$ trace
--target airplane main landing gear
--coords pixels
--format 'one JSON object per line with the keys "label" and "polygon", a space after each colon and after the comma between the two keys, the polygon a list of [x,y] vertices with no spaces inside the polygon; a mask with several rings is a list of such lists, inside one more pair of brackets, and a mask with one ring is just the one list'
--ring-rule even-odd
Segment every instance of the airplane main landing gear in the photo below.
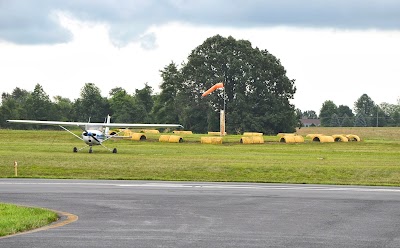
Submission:
{"label": "airplane main landing gear", "polygon": [[78,151],[77,147],[74,147],[73,150],[74,153],[78,152]]}
{"label": "airplane main landing gear", "polygon": [[113,153],[117,153],[117,149],[115,147],[112,152]]}

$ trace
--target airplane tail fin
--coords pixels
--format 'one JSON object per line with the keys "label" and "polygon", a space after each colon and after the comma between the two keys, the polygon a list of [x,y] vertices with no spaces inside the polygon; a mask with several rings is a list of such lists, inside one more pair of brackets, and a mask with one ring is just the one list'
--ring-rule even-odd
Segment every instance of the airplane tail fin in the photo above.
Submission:
{"label": "airplane tail fin", "polygon": [[[107,115],[107,117],[106,124],[110,124],[110,117],[111,119],[110,115]],[[105,129],[105,134],[108,135],[109,135],[109,128],[107,125]]]}

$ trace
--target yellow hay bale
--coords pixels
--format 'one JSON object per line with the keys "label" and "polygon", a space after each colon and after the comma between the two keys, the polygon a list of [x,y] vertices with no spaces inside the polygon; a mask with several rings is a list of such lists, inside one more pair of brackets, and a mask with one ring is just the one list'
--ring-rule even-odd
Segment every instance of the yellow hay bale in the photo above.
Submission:
{"label": "yellow hay bale", "polygon": [[132,133],[128,136],[132,136],[129,138],[132,140],[139,141],[143,141],[147,139],[146,135],[145,135],[142,133],[136,133],[130,132]]}
{"label": "yellow hay bale", "polygon": [[263,136],[263,133],[255,132],[245,132],[244,131],[243,136]]}
{"label": "yellow hay bale", "polygon": [[325,136],[322,134],[307,134],[306,137],[308,137],[312,139],[317,136]]}
{"label": "yellow hay bale", "polygon": [[[208,135],[217,136],[221,136],[221,132],[208,132]],[[225,131],[225,136],[227,134]]]}
{"label": "yellow hay bale", "polygon": [[290,136],[294,136],[297,134],[293,133],[278,133],[277,136],[279,137]]}
{"label": "yellow hay bale", "polygon": [[302,136],[296,135],[297,136],[294,136],[296,144],[297,143],[304,143],[304,138]]}
{"label": "yellow hay bale", "polygon": [[171,135],[169,139],[169,143],[181,143],[183,142],[183,138],[180,136],[175,135]]}
{"label": "yellow hay bale", "polygon": [[109,133],[107,134],[111,135],[115,135],[121,131],[118,130],[109,130]]}
{"label": "yellow hay bale", "polygon": [[302,136],[294,135],[286,135],[280,138],[280,142],[285,143],[302,143],[304,142],[304,138]]}
{"label": "yellow hay bale", "polygon": [[174,134],[182,134],[180,135],[185,134],[193,134],[192,131],[173,131]]}
{"label": "yellow hay bale", "polygon": [[175,143],[179,143],[183,142],[183,138],[179,136],[175,135],[160,135],[159,140],[159,142]]}
{"label": "yellow hay bale", "polygon": [[256,144],[262,144],[264,143],[264,139],[263,136],[251,136],[253,140],[253,143]]}
{"label": "yellow hay bale", "polygon": [[169,142],[170,135],[160,135],[159,140],[159,142]]}
{"label": "yellow hay bale", "polygon": [[349,141],[361,141],[360,137],[356,135],[348,134],[350,135],[346,135],[346,137],[347,137]]}
{"label": "yellow hay bale", "polygon": [[242,137],[240,141],[240,143],[245,144],[252,144],[253,142],[252,137]]}
{"label": "yellow hay bale", "polygon": [[145,129],[140,131],[143,133],[147,133],[156,134],[160,133],[159,130],[149,130]]}
{"label": "yellow hay bale", "polygon": [[204,144],[222,144],[222,137],[201,137],[201,143]]}
{"label": "yellow hay bale", "polygon": [[332,136],[328,136],[320,135],[319,136],[315,136],[312,140],[312,141],[317,142],[324,143],[328,143],[335,142],[333,137]]}
{"label": "yellow hay bale", "polygon": [[119,133],[123,136],[128,136],[123,138],[125,139],[130,139],[132,135],[133,132],[131,130],[127,129],[123,130],[120,130],[121,133]]}
{"label": "yellow hay bale", "polygon": [[263,136],[245,136],[241,138],[240,143],[245,144],[263,144],[264,142]]}
{"label": "yellow hay bale", "polygon": [[343,135],[332,135],[332,138],[333,136],[335,142],[348,142],[348,138]]}

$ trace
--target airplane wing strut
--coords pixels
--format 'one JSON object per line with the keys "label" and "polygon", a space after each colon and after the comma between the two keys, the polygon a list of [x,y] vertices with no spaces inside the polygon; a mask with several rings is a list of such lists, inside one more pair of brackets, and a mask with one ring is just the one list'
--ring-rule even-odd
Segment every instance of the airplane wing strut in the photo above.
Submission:
{"label": "airplane wing strut", "polygon": [[83,141],[83,139],[79,136],[72,132],[66,128],[60,125],[59,125],[61,128],[70,133],[79,139]]}

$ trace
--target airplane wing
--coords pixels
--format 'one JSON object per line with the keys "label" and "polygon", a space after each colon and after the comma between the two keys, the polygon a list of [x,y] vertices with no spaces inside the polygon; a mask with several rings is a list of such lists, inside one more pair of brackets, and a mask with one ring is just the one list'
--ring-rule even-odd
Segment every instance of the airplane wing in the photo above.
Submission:
{"label": "airplane wing", "polygon": [[[120,123],[111,123],[107,124],[103,123],[96,123],[96,125],[101,126],[103,126],[115,128],[183,128],[183,126],[178,124],[138,124]],[[92,123],[88,124],[90,125],[94,124]]]}
{"label": "airplane wing", "polygon": [[71,126],[84,126],[88,124],[89,123],[83,122],[69,122],[51,121],[46,121],[28,120],[7,120],[7,122],[14,123],[26,124],[45,125],[52,125]]}
{"label": "airplane wing", "polygon": [[122,123],[98,123],[76,122],[71,122],[49,121],[27,120],[7,120],[7,122],[14,123],[26,124],[45,125],[71,126],[81,126],[102,127],[123,128],[183,128],[183,126],[178,124],[144,124]]}

